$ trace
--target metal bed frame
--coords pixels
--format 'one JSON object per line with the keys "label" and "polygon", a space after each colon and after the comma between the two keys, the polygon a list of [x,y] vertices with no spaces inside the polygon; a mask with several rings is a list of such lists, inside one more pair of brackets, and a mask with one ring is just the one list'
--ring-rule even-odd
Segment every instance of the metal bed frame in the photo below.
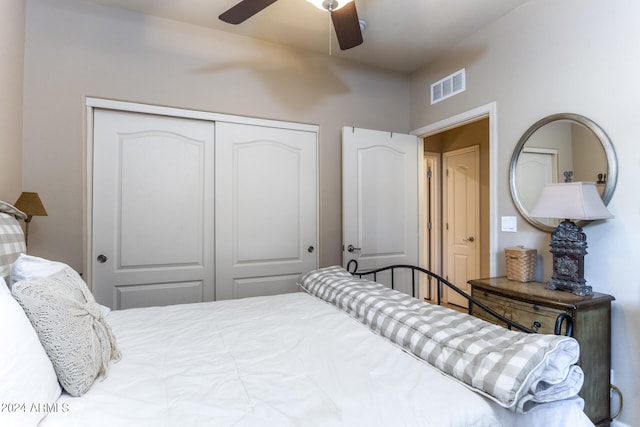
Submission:
{"label": "metal bed frame", "polygon": [[[391,289],[395,289],[395,271],[411,270],[412,297],[416,298],[416,289],[417,285],[416,277],[420,277],[419,274],[423,274],[430,278],[435,279],[436,283],[437,305],[442,305],[441,295],[443,284],[465,298],[468,302],[468,314],[472,314],[474,305],[478,307],[489,314],[500,322],[505,324],[508,329],[514,329],[528,333],[537,333],[536,331],[511,320],[500,314],[477,300],[444,278],[430,271],[418,266],[400,264],[364,271],[358,271],[358,264],[356,260],[352,259],[347,264],[346,268],[349,273],[360,278],[364,276],[372,276],[374,283],[377,279],[378,273],[389,271],[391,278]],[[566,329],[565,336],[573,336],[573,320],[570,315],[563,313],[558,316],[556,320],[554,331],[555,335],[561,335],[562,326],[566,321]]]}

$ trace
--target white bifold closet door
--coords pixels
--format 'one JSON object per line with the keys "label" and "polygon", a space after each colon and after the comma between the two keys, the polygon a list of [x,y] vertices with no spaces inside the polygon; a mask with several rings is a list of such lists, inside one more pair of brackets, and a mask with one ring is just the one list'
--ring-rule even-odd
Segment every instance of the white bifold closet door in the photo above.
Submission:
{"label": "white bifold closet door", "polygon": [[298,275],[317,266],[317,236],[316,133],[268,126],[250,125],[96,108],[93,117],[93,137],[91,247],[89,251],[92,289],[97,301],[114,309],[206,301],[295,291]]}
{"label": "white bifold closet door", "polygon": [[317,267],[317,149],[317,133],[303,130],[296,130],[232,123],[216,122],[216,300],[296,291],[298,276]]}
{"label": "white bifold closet door", "polygon": [[213,122],[189,119],[111,110],[94,109],[92,241],[92,290],[97,302],[115,309],[194,302],[214,299],[214,226],[212,220],[214,213],[214,149],[215,127]]}

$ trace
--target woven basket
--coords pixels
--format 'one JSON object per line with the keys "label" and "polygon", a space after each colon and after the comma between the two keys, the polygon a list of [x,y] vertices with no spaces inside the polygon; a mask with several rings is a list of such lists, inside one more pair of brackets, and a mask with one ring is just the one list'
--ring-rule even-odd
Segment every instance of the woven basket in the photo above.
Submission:
{"label": "woven basket", "polygon": [[524,248],[523,246],[505,248],[507,279],[522,282],[529,282],[534,280],[537,258],[537,253],[536,249]]}

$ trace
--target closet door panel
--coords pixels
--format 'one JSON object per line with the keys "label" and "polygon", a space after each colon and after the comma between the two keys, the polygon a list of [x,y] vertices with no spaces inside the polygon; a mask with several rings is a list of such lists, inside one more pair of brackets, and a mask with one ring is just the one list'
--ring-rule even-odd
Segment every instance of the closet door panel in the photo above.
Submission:
{"label": "closet door panel", "polygon": [[232,123],[217,122],[216,130],[216,300],[297,291],[296,279],[298,275],[317,267],[317,175],[316,132]]}
{"label": "closet door panel", "polygon": [[301,168],[304,160],[302,151],[276,141],[254,141],[249,143],[235,145],[232,149],[233,168],[231,182],[231,187],[235,216],[232,220],[235,244],[233,258],[234,264],[269,263],[279,263],[285,260],[301,260],[300,246],[302,239],[299,219],[301,206],[303,178]]}
{"label": "closet door panel", "polygon": [[[119,200],[121,205],[119,222],[120,226],[119,263],[121,268],[160,265],[202,265],[204,199],[203,195],[204,173],[204,144],[200,141],[188,139],[183,136],[154,131],[130,135],[120,135],[120,146]],[[179,227],[168,226],[182,216]],[[158,244],[158,237],[171,244]]]}
{"label": "closet door panel", "polygon": [[209,121],[105,109],[95,109],[94,113],[91,240],[91,278],[92,290],[97,301],[114,309],[212,300],[214,296],[214,269],[213,182],[215,124]]}

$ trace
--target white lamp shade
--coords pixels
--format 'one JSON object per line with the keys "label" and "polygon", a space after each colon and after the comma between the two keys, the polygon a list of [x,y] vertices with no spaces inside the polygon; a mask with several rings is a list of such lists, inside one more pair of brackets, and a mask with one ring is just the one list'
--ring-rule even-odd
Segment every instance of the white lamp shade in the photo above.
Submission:
{"label": "white lamp shade", "polygon": [[546,184],[538,201],[529,214],[531,217],[540,218],[551,218],[581,220],[587,220],[608,219],[613,217],[604,204],[594,182],[569,182],[565,183]]}

